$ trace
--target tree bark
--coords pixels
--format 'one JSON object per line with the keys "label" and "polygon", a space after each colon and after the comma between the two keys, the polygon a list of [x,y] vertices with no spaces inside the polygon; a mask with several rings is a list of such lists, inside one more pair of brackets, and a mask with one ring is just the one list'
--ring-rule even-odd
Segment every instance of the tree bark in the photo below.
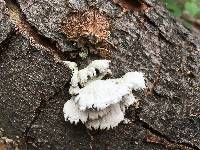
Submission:
{"label": "tree bark", "polygon": [[[0,137],[6,137],[14,141],[9,143],[5,138],[0,138],[0,148],[17,149],[71,149],[136,149],[140,150],[161,149],[200,149],[200,43],[198,38],[191,35],[190,31],[184,27],[171,16],[163,6],[154,0],[47,0],[43,1],[37,0],[0,0],[0,91]],[[64,121],[62,110],[65,102],[70,98],[68,91],[70,84],[71,71],[61,61],[68,60],[76,62],[80,68],[87,66],[89,62],[96,59],[111,59],[112,78],[120,77],[129,71],[144,71],[147,88],[146,91],[140,92],[133,91],[140,103],[139,108],[132,107],[126,112],[126,116],[132,122],[126,125],[121,123],[118,127],[107,131],[90,131],[82,124],[74,125]]]}

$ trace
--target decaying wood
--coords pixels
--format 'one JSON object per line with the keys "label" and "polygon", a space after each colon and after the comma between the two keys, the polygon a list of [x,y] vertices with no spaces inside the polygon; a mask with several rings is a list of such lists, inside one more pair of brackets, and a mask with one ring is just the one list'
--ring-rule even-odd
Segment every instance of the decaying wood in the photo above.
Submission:
{"label": "decaying wood", "polygon": [[[0,0],[0,91],[0,126],[4,131],[4,136],[17,142],[19,149],[111,149],[136,149],[140,150],[155,149],[200,149],[200,73],[200,43],[198,38],[194,38],[189,30],[184,27],[179,23],[155,0],[60,0]],[[140,71],[144,72],[148,90],[134,93],[140,101],[139,108],[131,107],[126,114],[131,121],[128,125],[121,124],[117,127],[108,131],[89,131],[81,124],[76,126],[64,121],[62,109],[64,104],[70,97],[68,90],[70,82],[71,72],[61,61],[66,60],[75,61],[80,68],[86,66],[92,59],[108,59],[112,60],[111,67],[113,73],[112,77],[119,77],[129,71]],[[83,59],[82,53],[88,54]]]}

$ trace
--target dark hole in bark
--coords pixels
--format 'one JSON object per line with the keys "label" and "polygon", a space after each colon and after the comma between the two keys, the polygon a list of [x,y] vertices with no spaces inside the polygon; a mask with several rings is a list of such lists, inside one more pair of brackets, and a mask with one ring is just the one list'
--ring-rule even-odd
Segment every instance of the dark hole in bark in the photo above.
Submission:
{"label": "dark hole in bark", "polygon": [[115,3],[119,5],[123,8],[124,8],[125,11],[137,11],[142,12],[148,9],[150,6],[146,4],[143,0],[113,0]]}
{"label": "dark hole in bark", "polygon": [[124,0],[125,2],[126,3],[131,6],[136,8],[137,6],[137,8],[141,7],[141,3],[140,0]]}

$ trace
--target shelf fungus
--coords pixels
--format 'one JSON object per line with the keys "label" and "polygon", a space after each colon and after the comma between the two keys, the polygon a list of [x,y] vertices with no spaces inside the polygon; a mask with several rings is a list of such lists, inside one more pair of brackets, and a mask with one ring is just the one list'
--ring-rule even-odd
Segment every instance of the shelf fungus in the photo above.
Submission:
{"label": "shelf fungus", "polygon": [[132,90],[137,90],[145,88],[145,83],[143,73],[139,72],[130,72],[126,73],[123,77],[115,79],[107,79],[103,80],[103,77],[108,74],[111,74],[111,69],[110,71],[109,66],[110,60],[96,60],[91,62],[87,67],[79,71],[76,63],[67,61],[63,62],[69,66],[73,73],[71,80],[71,86],[68,92],[72,95],[71,99],[66,102],[63,109],[64,113],[64,118],[72,123],[78,124],[79,121],[86,125],[87,128],[92,129],[109,129],[117,126],[120,122],[124,121],[125,110],[131,105],[138,102],[132,94]]}

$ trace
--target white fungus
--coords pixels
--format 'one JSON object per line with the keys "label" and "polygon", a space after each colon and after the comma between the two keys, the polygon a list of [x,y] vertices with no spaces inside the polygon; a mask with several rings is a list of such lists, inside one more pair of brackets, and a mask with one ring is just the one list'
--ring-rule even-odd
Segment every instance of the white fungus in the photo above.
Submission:
{"label": "white fungus", "polygon": [[120,105],[117,103],[113,105],[104,117],[97,119],[93,120],[89,120],[86,124],[86,128],[87,127],[90,129],[94,128],[95,129],[101,128],[100,129],[112,128],[116,126],[122,121],[124,120],[124,114],[121,110]]}
{"label": "white fungus", "polygon": [[65,65],[66,63],[73,72],[71,80],[71,86],[68,92],[72,95],[71,99],[66,102],[63,109],[64,113],[64,119],[76,124],[80,121],[85,124],[87,128],[92,129],[107,129],[115,127],[121,122],[124,121],[125,110],[131,105],[138,102],[132,94],[132,90],[137,90],[145,88],[145,83],[143,73],[139,72],[129,72],[125,74],[122,78],[101,80],[106,74],[111,74],[111,70],[109,69],[109,65],[110,61],[106,60],[96,60],[91,63],[85,68],[79,71],[75,62],[64,61]]}

